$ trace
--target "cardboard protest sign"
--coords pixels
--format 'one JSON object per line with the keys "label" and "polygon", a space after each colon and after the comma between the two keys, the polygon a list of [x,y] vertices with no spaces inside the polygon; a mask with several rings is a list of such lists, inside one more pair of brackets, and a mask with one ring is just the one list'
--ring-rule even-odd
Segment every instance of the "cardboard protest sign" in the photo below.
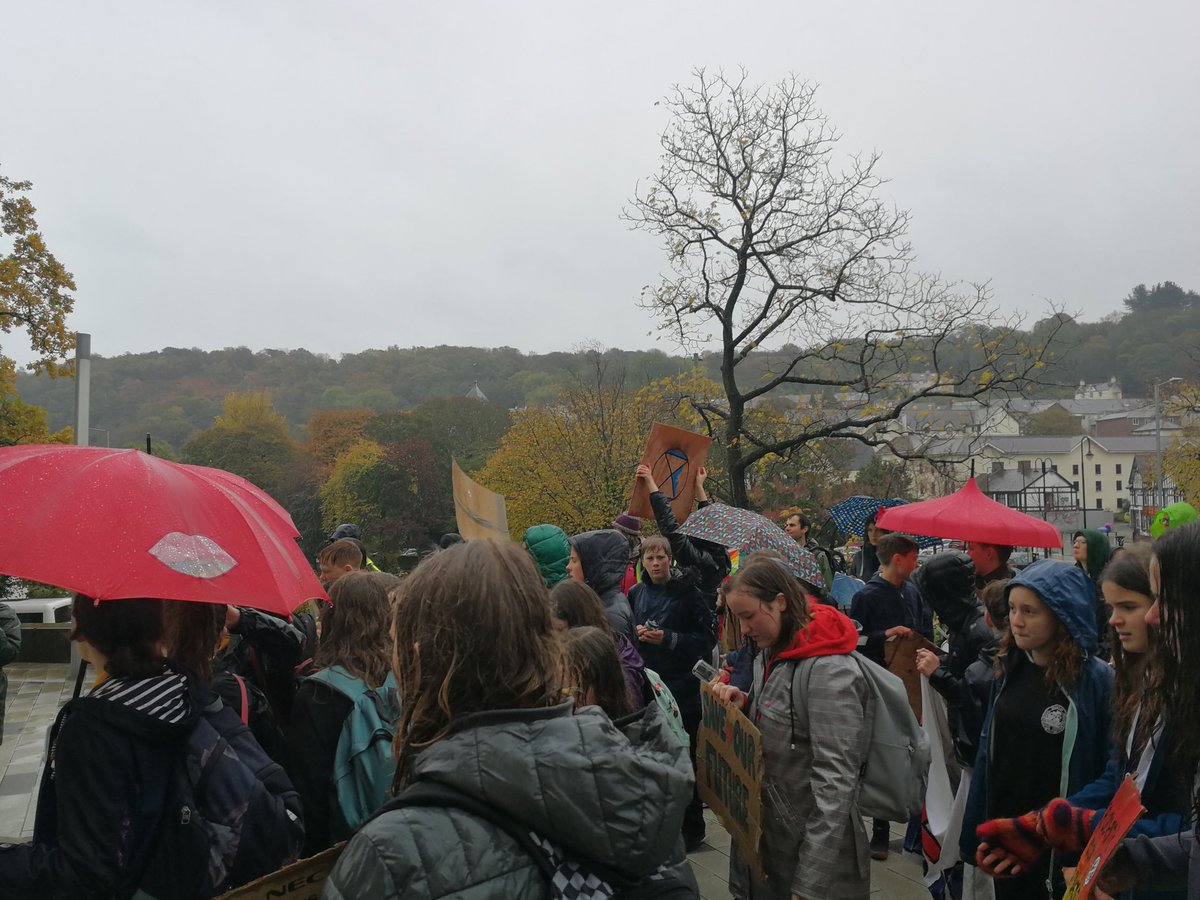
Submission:
{"label": "cardboard protest sign", "polygon": [[699,794],[725,827],[746,861],[759,877],[763,877],[759,854],[761,833],[761,789],[763,774],[761,734],[749,719],[732,705],[717,699],[709,683],[701,683],[702,720],[697,733],[696,774]]}
{"label": "cardboard protest sign", "polygon": [[934,644],[915,632],[911,637],[893,637],[886,640],[884,647],[884,656],[887,668],[904,682],[910,705],[918,722],[922,722],[921,677],[916,668],[916,652],[920,649],[927,649],[936,653],[940,652]]}
{"label": "cardboard protest sign", "polygon": [[1064,900],[1086,900],[1091,897],[1096,881],[1120,843],[1132,826],[1145,811],[1141,803],[1138,788],[1132,778],[1127,775],[1096,827],[1078,862],[1064,895]]}
{"label": "cardboard protest sign", "polygon": [[215,900],[317,900],[325,882],[345,846],[344,841],[316,855],[299,861],[260,878],[248,884],[221,895]]}
{"label": "cardboard protest sign", "polygon": [[504,497],[476,483],[460,469],[456,461],[452,460],[452,483],[458,532],[466,540],[490,538],[505,541],[510,540]]}
{"label": "cardboard protest sign", "polygon": [[[649,466],[655,482],[668,499],[677,521],[682,524],[691,512],[695,496],[695,481],[697,468],[704,466],[711,438],[656,422],[650,431],[640,463]],[[654,519],[653,512],[649,502],[649,494],[641,480],[636,479],[629,505],[629,514],[646,519]]]}

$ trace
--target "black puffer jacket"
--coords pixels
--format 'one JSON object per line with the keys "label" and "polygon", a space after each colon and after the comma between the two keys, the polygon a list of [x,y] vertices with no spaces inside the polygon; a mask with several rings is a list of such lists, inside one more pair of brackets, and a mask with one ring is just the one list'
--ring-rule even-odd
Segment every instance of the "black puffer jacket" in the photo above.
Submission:
{"label": "black puffer jacket", "polygon": [[614,630],[637,642],[630,605],[620,588],[628,564],[629,548],[628,542],[622,534],[614,529],[604,529],[581,533],[569,539],[580,561],[586,584],[598,594],[603,604],[605,615]]}
{"label": "black puffer jacket", "polygon": [[947,700],[949,722],[959,759],[966,767],[974,764],[993,676],[997,639],[984,618],[984,612],[976,597],[974,564],[965,552],[951,551],[933,556],[914,573],[913,580],[925,600],[949,631],[949,651],[942,658],[941,666],[930,677],[930,685]]}
{"label": "black puffer jacket", "polygon": [[717,588],[730,572],[730,563],[727,551],[720,545],[689,537],[682,532],[668,499],[662,491],[651,492],[649,497],[659,531],[670,543],[674,565],[682,569],[690,568],[695,571],[700,589],[711,609],[715,610]]}

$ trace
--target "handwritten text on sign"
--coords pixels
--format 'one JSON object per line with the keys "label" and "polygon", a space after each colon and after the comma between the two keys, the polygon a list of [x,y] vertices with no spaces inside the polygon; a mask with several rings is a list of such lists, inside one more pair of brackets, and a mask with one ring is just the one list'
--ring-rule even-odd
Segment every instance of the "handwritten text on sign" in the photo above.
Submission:
{"label": "handwritten text on sign", "polygon": [[700,797],[706,802],[729,832],[745,860],[755,872],[761,873],[759,846],[761,834],[761,802],[762,762],[761,733],[741,711],[716,699],[709,684],[701,684],[702,718],[697,735],[697,778]]}

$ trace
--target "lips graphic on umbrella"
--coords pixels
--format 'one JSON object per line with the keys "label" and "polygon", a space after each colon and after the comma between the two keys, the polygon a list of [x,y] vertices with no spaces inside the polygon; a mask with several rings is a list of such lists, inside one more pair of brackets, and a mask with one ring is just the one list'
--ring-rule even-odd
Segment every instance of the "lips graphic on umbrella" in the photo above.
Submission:
{"label": "lips graphic on umbrella", "polygon": [[170,532],[160,539],[149,551],[154,557],[173,570],[183,574],[199,578],[217,578],[236,566],[237,562],[213,540],[203,535],[195,535],[178,532]]}

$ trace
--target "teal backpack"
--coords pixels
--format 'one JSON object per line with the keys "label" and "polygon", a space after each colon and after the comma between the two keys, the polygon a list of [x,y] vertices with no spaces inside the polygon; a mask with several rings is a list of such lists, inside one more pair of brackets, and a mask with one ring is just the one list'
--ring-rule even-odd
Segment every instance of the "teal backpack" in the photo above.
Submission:
{"label": "teal backpack", "polygon": [[338,665],[318,671],[309,677],[328,685],[351,701],[353,705],[343,724],[335,753],[331,785],[332,795],[329,829],[331,838],[336,842],[347,838],[388,800],[396,765],[392,751],[392,744],[400,709],[393,673],[389,672],[383,684],[377,689],[369,689],[364,682]]}

